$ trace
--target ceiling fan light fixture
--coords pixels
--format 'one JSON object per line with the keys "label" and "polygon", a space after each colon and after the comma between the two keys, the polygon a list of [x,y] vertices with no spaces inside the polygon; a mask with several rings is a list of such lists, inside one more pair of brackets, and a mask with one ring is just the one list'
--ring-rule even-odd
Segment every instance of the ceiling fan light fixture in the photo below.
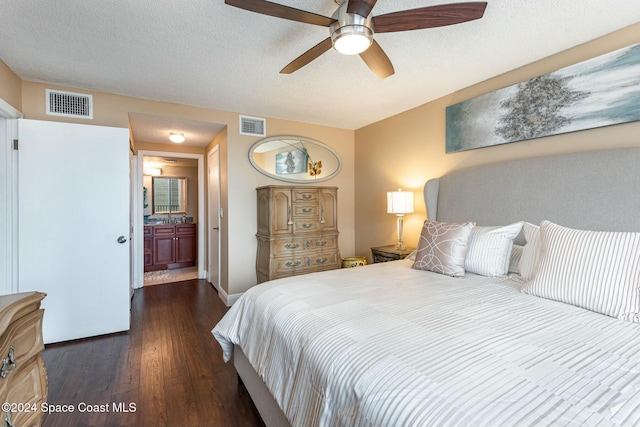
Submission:
{"label": "ceiling fan light fixture", "polygon": [[371,46],[373,39],[373,33],[371,29],[363,25],[348,25],[336,29],[331,35],[334,48],[339,52],[346,55],[354,55],[359,54],[367,50]]}
{"label": "ceiling fan light fixture", "polygon": [[169,137],[170,141],[174,142],[175,143],[181,143],[185,141],[185,137],[183,132],[170,132]]}

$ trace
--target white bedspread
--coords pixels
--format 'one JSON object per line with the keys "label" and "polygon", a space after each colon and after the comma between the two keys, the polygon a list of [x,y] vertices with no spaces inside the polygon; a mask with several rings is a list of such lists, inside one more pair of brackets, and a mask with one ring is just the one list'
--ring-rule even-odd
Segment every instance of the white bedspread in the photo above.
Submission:
{"label": "white bedspread", "polygon": [[469,275],[462,280],[409,268],[412,262],[406,260],[282,279],[256,286],[244,294],[212,331],[229,360],[235,343],[240,346],[294,426],[425,426],[456,425],[467,426],[530,425],[621,426],[640,425],[640,324],[629,323],[574,307],[520,293],[516,281]]}

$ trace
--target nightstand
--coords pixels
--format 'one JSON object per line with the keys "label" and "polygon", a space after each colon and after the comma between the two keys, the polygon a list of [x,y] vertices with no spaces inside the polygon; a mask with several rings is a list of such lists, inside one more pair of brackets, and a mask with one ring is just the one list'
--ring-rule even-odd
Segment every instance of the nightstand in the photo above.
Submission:
{"label": "nightstand", "polygon": [[389,246],[372,247],[371,249],[374,263],[384,262],[404,259],[406,257],[415,250],[415,248],[409,247],[405,247],[405,249],[399,249],[394,246],[396,245],[387,245]]}

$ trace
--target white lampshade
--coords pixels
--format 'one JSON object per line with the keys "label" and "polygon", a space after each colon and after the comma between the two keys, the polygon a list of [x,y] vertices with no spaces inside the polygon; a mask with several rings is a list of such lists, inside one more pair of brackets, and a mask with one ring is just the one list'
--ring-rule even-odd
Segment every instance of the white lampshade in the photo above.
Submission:
{"label": "white lampshade", "polygon": [[387,192],[387,213],[396,214],[400,214],[400,215],[414,212],[413,199],[413,192],[409,191],[403,191],[400,189],[397,190],[399,191]]}

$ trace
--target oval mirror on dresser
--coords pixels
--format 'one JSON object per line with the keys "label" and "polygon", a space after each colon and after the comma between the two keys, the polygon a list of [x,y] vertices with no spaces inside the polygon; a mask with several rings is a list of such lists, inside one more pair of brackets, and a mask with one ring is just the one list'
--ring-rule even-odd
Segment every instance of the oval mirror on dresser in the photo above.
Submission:
{"label": "oval mirror on dresser", "polygon": [[294,136],[274,136],[261,139],[252,146],[249,152],[249,159],[251,163],[257,170],[265,175],[278,180],[295,183],[313,183],[327,180],[335,176],[341,170],[341,159],[335,151],[324,143],[306,137]]}

